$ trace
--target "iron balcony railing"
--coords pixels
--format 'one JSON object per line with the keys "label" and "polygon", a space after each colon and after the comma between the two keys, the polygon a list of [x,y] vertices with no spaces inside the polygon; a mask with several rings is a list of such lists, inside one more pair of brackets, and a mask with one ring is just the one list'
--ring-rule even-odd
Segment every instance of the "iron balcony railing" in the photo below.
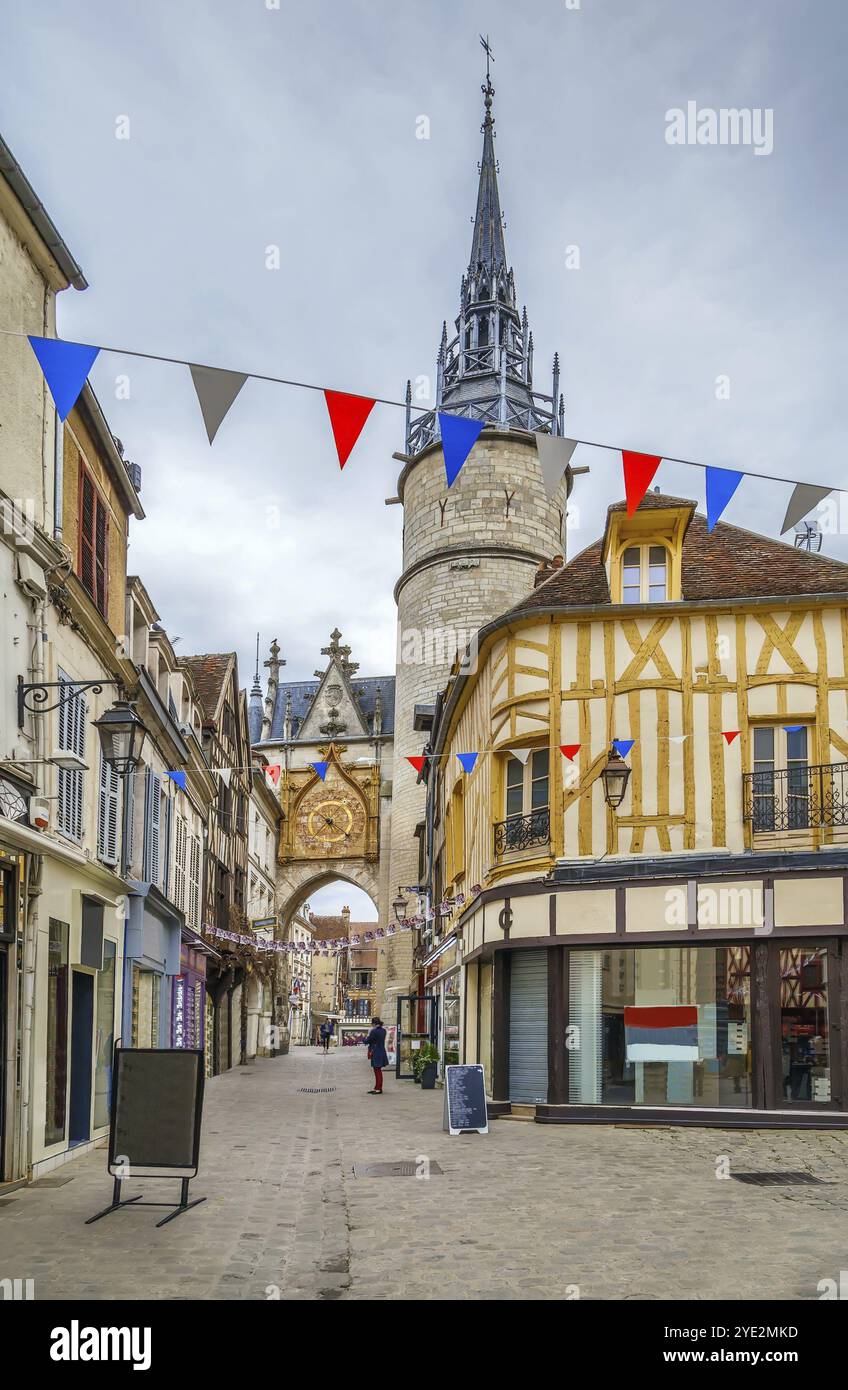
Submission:
{"label": "iron balcony railing", "polygon": [[754,833],[848,826],[848,763],[825,765],[799,765],[784,769],[761,771],[743,775],[744,818],[751,823]]}
{"label": "iron balcony railing", "polygon": [[500,856],[512,851],[519,851],[538,845],[548,844],[550,837],[550,812],[548,807],[536,809],[528,815],[508,817],[505,821],[496,824],[494,828],[494,847],[496,856]]}

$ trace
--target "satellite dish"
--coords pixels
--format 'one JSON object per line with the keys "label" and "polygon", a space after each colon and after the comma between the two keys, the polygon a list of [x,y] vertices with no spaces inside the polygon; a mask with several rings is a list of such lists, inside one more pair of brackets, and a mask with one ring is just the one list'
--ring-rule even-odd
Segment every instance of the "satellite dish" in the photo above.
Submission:
{"label": "satellite dish", "polygon": [[794,526],[794,547],[800,549],[804,549],[810,552],[820,552],[823,538],[817,521],[802,520]]}

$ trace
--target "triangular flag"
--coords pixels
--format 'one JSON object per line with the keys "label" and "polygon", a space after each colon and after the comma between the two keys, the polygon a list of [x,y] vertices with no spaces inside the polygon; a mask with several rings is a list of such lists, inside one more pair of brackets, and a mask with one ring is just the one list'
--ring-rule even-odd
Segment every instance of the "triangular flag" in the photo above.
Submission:
{"label": "triangular flag", "polygon": [[669,736],[669,742],[677,744],[681,744],[685,742],[688,736],[687,734],[680,734],[682,735]]}
{"label": "triangular flag", "polygon": [[214,440],[219,428],[248,377],[243,373],[197,365],[191,365],[190,370],[210,445]]}
{"label": "triangular flag", "polygon": [[623,740],[613,739],[613,749],[623,757],[626,757],[634,746],[635,740]]}
{"label": "triangular flag", "polygon": [[478,757],[478,752],[471,752],[469,753],[459,753],[456,755],[464,771],[469,774],[472,772]]}
{"label": "triangular flag", "polygon": [[578,441],[568,438],[537,431],[535,437],[538,455],[546,491],[550,498],[554,495],[570,463],[571,458],[577,446]]}
{"label": "triangular flag", "polygon": [[712,531],[745,475],[738,471],[712,467],[706,467],[706,498],[708,531]]}
{"label": "triangular flag", "polygon": [[279,783],[281,772],[281,765],[266,765],[264,769],[266,776],[269,777],[275,786]]}
{"label": "triangular flag", "polygon": [[722,731],[722,734],[729,746],[739,734],[739,730],[734,731]]}
{"label": "triangular flag", "polygon": [[632,516],[643,498],[661,462],[661,456],[652,456],[636,452],[622,450],[625,492],[627,503],[627,515]]}
{"label": "triangular flag", "polygon": [[28,335],[30,345],[40,365],[54,401],[60,420],[65,420],[75,404],[82,390],[88,375],[100,351],[97,347],[51,338],[46,338]]}
{"label": "triangular flag", "polygon": [[173,781],[184,791],[186,787],[186,774],[184,771],[176,770],[171,770],[166,773],[167,777]]}
{"label": "triangular flag", "polygon": [[407,756],[407,760],[417,773],[421,774],[422,771],[426,762],[426,757],[422,755],[423,756]]}
{"label": "triangular flag", "polygon": [[804,519],[814,507],[831,493],[832,489],[825,488],[820,486],[802,483],[796,483],[788,504],[781,530],[781,535]]}
{"label": "triangular flag", "polygon": [[353,449],[375,403],[374,399],[324,389],[324,393],[339,461],[340,468],[343,468]]}
{"label": "triangular flag", "polygon": [[578,743],[571,745],[560,745],[560,751],[566,758],[572,761],[582,745]]}
{"label": "triangular flag", "polygon": [[324,782],[328,766],[328,761],[318,761],[310,764],[316,772],[321,780]]}
{"label": "triangular flag", "polygon": [[220,777],[226,786],[229,786],[231,775],[231,769],[225,768],[213,769],[213,772],[217,772]]}
{"label": "triangular flag", "polygon": [[792,732],[797,732],[806,727],[801,724],[796,724],[794,725],[787,725],[783,726],[784,731],[789,733]]}
{"label": "triangular flag", "polygon": [[438,416],[448,489],[452,486],[466,461],[484,426],[485,422],[438,412]]}
{"label": "triangular flag", "polygon": [[527,748],[512,748],[508,750],[511,755],[521,762],[522,765],[526,765],[532,750]]}

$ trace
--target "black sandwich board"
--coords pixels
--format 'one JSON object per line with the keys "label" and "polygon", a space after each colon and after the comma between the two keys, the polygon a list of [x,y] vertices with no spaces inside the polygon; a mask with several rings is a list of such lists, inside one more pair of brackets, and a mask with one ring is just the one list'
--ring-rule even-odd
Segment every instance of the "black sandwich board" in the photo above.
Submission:
{"label": "black sandwich board", "polygon": [[443,1128],[453,1136],[469,1130],[488,1134],[488,1121],[483,1066],[476,1064],[461,1064],[445,1066],[444,1109]]}
{"label": "black sandwich board", "polygon": [[[114,1051],[107,1169],[114,1180],[112,1204],[87,1220],[86,1224],[127,1205],[171,1206],[175,1209],[155,1225],[162,1226],[206,1198],[188,1199],[188,1183],[198,1172],[205,1066],[203,1050],[127,1048],[116,1045]],[[181,1185],[180,1203],[143,1202],[140,1195],[122,1200],[121,1182],[148,1168],[171,1169],[173,1173],[144,1173],[143,1178],[179,1178]]]}

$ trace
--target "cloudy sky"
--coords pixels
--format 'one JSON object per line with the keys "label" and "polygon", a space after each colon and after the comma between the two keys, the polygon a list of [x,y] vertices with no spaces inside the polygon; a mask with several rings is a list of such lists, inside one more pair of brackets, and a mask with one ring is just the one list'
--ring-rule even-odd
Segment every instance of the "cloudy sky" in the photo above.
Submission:
{"label": "cloudy sky", "polygon": [[[848,8],[842,0],[713,0],[708,6],[662,0],[470,0],[278,0],[148,0],[144,5],[43,0],[4,8],[2,131],[91,282],[87,292],[66,291],[58,303],[61,335],[401,400],[407,377],[432,376],[442,319],[454,317],[469,246],[481,141],[481,32],[491,35],[498,155],[508,251],[535,334],[537,388],[546,389],[553,350],[561,353],[569,435],[825,484],[844,479],[846,175],[843,155]],[[379,406],[341,475],[320,394],[248,382],[210,451],[186,369],[103,354],[92,378],[113,429],[142,470],[146,521],[133,526],[130,568],[142,576],[179,651],[238,649],[243,683],[249,684],[255,635],[279,639],[292,679],[311,675],[330,630],[338,624],[366,675],[394,669],[394,584],[400,568],[401,508],[383,505],[395,491],[403,412]],[[668,145],[666,112],[690,103],[773,111],[773,152],[758,156],[752,147]],[[574,461],[591,467],[573,494],[580,525],[568,535],[571,554],[598,536],[607,504],[622,495],[618,456],[581,447]],[[731,502],[726,519],[777,536],[790,489],[748,479]],[[657,480],[665,490],[704,500],[702,472],[664,463]],[[845,535],[833,535],[824,548],[848,559]],[[116,400],[115,378],[129,374],[131,399]],[[267,247],[279,246],[279,269],[266,269]],[[730,399],[717,399],[716,378],[729,377]]]}

